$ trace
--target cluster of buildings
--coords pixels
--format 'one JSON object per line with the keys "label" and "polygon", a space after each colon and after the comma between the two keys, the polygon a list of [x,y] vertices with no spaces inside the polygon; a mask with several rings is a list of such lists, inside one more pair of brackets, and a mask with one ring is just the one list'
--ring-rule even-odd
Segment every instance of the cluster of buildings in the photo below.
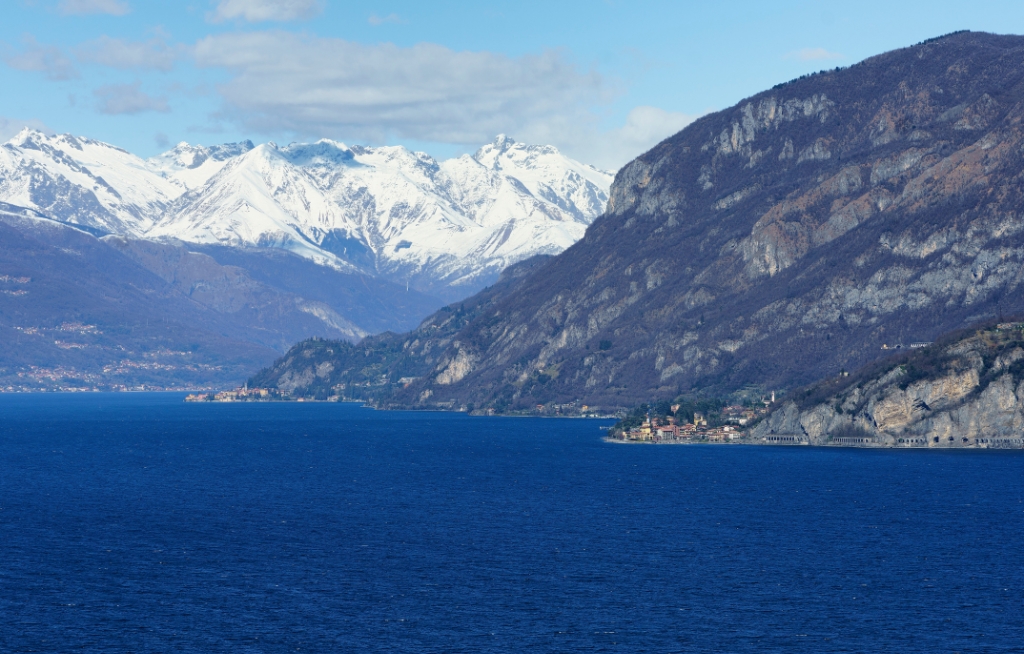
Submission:
{"label": "cluster of buildings", "polygon": [[[108,372],[125,372],[130,362],[123,362],[118,366],[105,366],[102,373],[83,370],[68,366],[44,367],[32,366],[0,379],[4,385],[0,386],[0,392],[93,392],[106,391],[123,392],[146,391],[180,391],[186,389],[180,385],[165,385],[137,382],[124,383],[126,380],[115,381]],[[151,369],[154,364],[144,366]]]}
{"label": "cluster of buildings", "polygon": [[[735,405],[728,406],[723,409],[721,413],[722,419],[727,423],[736,424],[742,426],[749,424],[768,413],[770,403],[766,401],[763,407],[752,408]],[[771,402],[774,402],[774,394],[773,392]]]}
{"label": "cluster of buildings", "polygon": [[663,425],[657,418],[648,418],[639,426],[621,433],[622,440],[659,443],[672,442],[704,441],[711,442],[727,442],[743,438],[744,432],[736,425],[727,425],[716,427],[708,427],[706,419],[699,413],[694,416],[694,422],[680,425],[671,417],[666,418]]}
{"label": "cluster of buildings", "polygon": [[[26,284],[30,282],[32,278],[26,277],[15,277],[8,275],[0,275],[0,283],[5,283]],[[29,291],[22,289],[5,289],[0,289],[0,294],[2,294],[19,297],[27,295]]]}
{"label": "cluster of buildings", "polygon": [[586,404],[581,404],[579,400],[575,400],[565,403],[536,404],[534,413],[542,415],[554,415],[558,416],[569,415],[586,415],[591,411],[591,407]]}
{"label": "cluster of buildings", "polygon": [[[701,412],[694,412],[692,423],[678,424],[676,418],[669,416],[663,419],[648,417],[642,424],[620,433],[619,437],[623,440],[631,441],[661,443],[702,441],[707,442],[729,442],[742,439],[746,433],[740,428],[750,424],[768,413],[770,402],[766,402],[764,407],[753,408],[734,405],[725,407],[720,414],[721,421],[727,424],[709,427],[707,417]],[[680,406],[675,404],[671,408],[673,413],[678,412]]]}
{"label": "cluster of buildings", "polygon": [[[896,350],[907,349],[907,346],[899,343],[890,345],[883,343],[881,347],[882,350]],[[930,342],[913,342],[909,345],[909,349],[918,349],[927,347],[933,343]]]}
{"label": "cluster of buildings", "polygon": [[263,388],[250,389],[246,386],[241,388],[229,391],[223,391],[215,393],[197,393],[186,395],[185,402],[233,402],[266,400],[277,395],[270,390]]}

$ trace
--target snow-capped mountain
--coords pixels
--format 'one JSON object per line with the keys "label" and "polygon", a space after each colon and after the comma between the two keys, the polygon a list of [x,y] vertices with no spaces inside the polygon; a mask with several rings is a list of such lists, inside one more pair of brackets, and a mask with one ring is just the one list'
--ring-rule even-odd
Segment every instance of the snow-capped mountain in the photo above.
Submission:
{"label": "snow-capped mountain", "polygon": [[173,149],[146,161],[147,168],[175,184],[179,193],[202,186],[231,159],[252,150],[255,146],[250,140],[241,142],[211,146],[191,145],[186,142],[181,142]]}
{"label": "snow-capped mountain", "polygon": [[146,161],[120,149],[88,139],[25,130],[0,148],[0,200],[39,211],[55,219],[112,234],[222,246],[283,249],[339,270],[358,270],[451,298],[467,295],[492,280],[503,267],[536,254],[558,254],[580,238],[591,221],[603,212],[613,175],[565,157],[553,147],[524,145],[502,135],[473,154],[441,162],[400,146],[376,147],[347,146],[330,140],[280,147],[273,143],[255,146],[250,142],[207,147],[184,144]]}
{"label": "snow-capped mountain", "polygon": [[180,194],[173,182],[151,170],[144,160],[112,145],[89,139],[67,135],[50,136],[26,128],[0,147],[0,201],[33,209],[60,221],[107,233],[140,235],[149,229],[164,212],[172,199]]}
{"label": "snow-capped mountain", "polygon": [[608,198],[605,190],[610,186],[612,174],[578,162],[563,155],[554,146],[530,146],[517,143],[509,137],[499,135],[492,144],[484,146],[471,157],[464,155],[460,160],[473,159],[486,168],[514,178],[523,184],[535,197],[543,199],[568,211],[587,224],[603,212]]}
{"label": "snow-capped mountain", "polygon": [[270,142],[232,158],[202,186],[186,192],[168,209],[166,216],[146,234],[151,238],[239,246],[280,247],[333,266],[351,266],[438,293],[447,286],[471,290],[491,280],[503,267],[536,254],[557,254],[582,237],[587,225],[603,211],[612,175],[569,159],[550,146],[525,146],[503,136],[473,154],[439,163],[424,153],[412,152],[402,147],[351,147],[330,140],[279,147]]}

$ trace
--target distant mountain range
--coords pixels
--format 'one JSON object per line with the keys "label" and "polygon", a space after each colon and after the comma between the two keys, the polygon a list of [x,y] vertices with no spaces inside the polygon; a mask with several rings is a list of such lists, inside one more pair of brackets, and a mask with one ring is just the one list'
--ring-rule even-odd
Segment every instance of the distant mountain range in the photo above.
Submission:
{"label": "distant mountain range", "polygon": [[0,201],[37,211],[50,218],[101,234],[160,241],[284,250],[340,271],[367,274],[449,300],[465,297],[493,281],[505,266],[537,254],[555,254],[574,244],[605,207],[611,174],[569,159],[550,146],[528,146],[502,135],[473,154],[441,162],[403,147],[350,147],[330,140],[284,146],[246,142],[209,147],[182,145],[147,161],[106,143],[68,135],[49,136],[27,128],[0,147]]}
{"label": "distant mountain range", "polygon": [[[254,380],[301,394],[336,394],[367,398],[381,405],[517,410],[573,404],[616,408],[697,391],[717,394],[791,389],[856,368],[890,352],[882,347],[928,340],[1001,313],[1024,313],[1024,37],[962,32],[782,84],[698,120],[627,165],[615,177],[607,212],[591,224],[582,240],[486,298],[455,303],[408,334],[370,337],[353,347],[304,342]],[[305,353],[323,365],[310,372]]]}
{"label": "distant mountain range", "polygon": [[312,336],[358,340],[368,334],[409,329],[447,300],[461,299],[495,280],[505,266],[534,255],[558,253],[575,242],[604,207],[611,175],[568,159],[551,147],[522,145],[502,136],[472,155],[440,163],[401,147],[363,148],[327,141],[281,147],[247,142],[207,147],[184,144],[146,161],[113,146],[90,139],[25,130],[0,148],[0,329],[5,345],[0,350],[0,388],[206,386],[237,382],[298,340]]}

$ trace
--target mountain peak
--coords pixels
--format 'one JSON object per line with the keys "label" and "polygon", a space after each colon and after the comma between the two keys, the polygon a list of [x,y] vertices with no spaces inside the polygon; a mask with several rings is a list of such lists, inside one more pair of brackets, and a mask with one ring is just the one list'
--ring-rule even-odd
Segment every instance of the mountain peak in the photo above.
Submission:
{"label": "mountain peak", "polygon": [[28,138],[35,135],[42,136],[46,135],[38,129],[27,126],[24,126],[13,138],[19,139]]}
{"label": "mountain peak", "polygon": [[346,144],[329,139],[323,138],[311,144],[305,143],[292,143],[285,147],[280,149],[280,153],[294,165],[303,166],[347,165],[354,161],[354,153]]}
{"label": "mountain peak", "polygon": [[176,183],[182,191],[202,185],[229,160],[242,155],[254,149],[254,144],[249,140],[210,146],[194,145],[183,140],[170,150],[147,160],[147,168],[159,175]]}
{"label": "mountain peak", "polygon": [[500,134],[495,137],[493,141],[479,148],[473,157],[481,162],[485,159],[494,159],[514,148],[518,148],[531,147],[520,143],[505,134]]}
{"label": "mountain peak", "polygon": [[41,140],[46,140],[49,136],[37,129],[26,126],[6,142],[16,146],[22,146],[27,144],[35,143]]}

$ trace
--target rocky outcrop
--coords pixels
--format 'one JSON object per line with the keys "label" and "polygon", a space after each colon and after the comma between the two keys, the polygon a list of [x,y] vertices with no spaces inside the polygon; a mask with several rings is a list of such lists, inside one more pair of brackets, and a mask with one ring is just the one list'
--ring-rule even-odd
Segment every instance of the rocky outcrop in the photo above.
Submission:
{"label": "rocky outcrop", "polygon": [[753,442],[804,442],[817,445],[916,447],[969,447],[1024,448],[1024,323],[1009,323],[969,333],[874,366],[853,377],[830,380],[794,394],[798,398],[784,403],[751,432]]}

